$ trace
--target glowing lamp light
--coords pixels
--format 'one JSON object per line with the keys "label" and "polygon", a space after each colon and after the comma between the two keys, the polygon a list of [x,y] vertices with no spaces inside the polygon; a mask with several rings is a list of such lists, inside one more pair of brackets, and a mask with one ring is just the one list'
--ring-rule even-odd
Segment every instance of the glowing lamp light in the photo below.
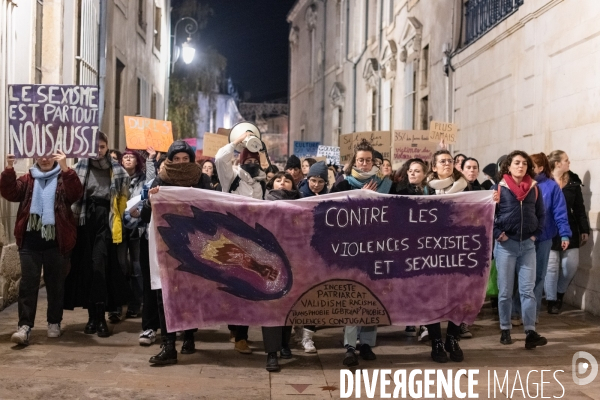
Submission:
{"label": "glowing lamp light", "polygon": [[193,61],[195,54],[195,49],[191,44],[188,37],[188,41],[183,43],[182,46],[182,58],[184,62],[184,63],[189,64]]}

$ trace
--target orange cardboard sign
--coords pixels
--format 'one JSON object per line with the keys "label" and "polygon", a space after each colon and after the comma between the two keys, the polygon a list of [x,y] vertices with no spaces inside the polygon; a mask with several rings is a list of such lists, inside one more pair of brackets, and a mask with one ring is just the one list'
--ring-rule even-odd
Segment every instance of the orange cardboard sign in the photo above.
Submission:
{"label": "orange cardboard sign", "polygon": [[144,150],[151,146],[157,151],[164,152],[168,151],[169,146],[173,143],[173,137],[171,121],[158,120],[141,117],[137,117],[125,116],[125,132],[127,148]]}

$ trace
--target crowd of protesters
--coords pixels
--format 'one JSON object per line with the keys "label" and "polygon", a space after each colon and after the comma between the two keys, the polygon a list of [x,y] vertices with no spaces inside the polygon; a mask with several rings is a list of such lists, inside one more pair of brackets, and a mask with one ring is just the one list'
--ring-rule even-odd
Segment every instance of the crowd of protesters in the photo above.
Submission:
{"label": "crowd of protesters", "polygon": [[[18,245],[22,272],[18,298],[18,328],[10,340],[21,345],[28,345],[35,318],[42,268],[48,294],[47,337],[60,337],[63,311],[83,306],[89,313],[83,332],[107,338],[111,333],[109,326],[128,318],[141,318],[139,345],[150,346],[156,341],[159,328],[162,345],[160,352],[148,360],[155,365],[177,363],[176,332],[167,332],[161,286],[153,277],[147,226],[152,215],[151,197],[164,185],[220,191],[268,201],[292,200],[344,191],[365,190],[394,195],[445,195],[468,191],[491,190],[496,205],[492,270],[488,293],[500,325],[500,343],[512,345],[511,330],[513,326],[524,324],[525,348],[531,349],[548,343],[536,330],[544,296],[549,314],[560,314],[565,293],[579,265],[579,248],[588,242],[590,228],[581,190],[582,181],[570,168],[568,155],[561,150],[530,155],[518,149],[481,169],[477,159],[462,154],[454,155],[444,149],[435,152],[431,160],[410,159],[394,172],[391,162],[364,140],[357,145],[350,162],[342,168],[309,158],[301,159],[292,154],[281,172],[274,164],[262,169],[259,154],[245,149],[237,155],[235,149],[245,135],[220,149],[213,160],[196,158],[195,150],[185,141],[175,141],[164,155],[150,148],[145,151],[127,149],[123,152],[108,149],[108,138],[101,132],[97,157],[80,160],[70,169],[62,152],[38,158],[28,172],[18,178],[13,166],[16,158],[9,153],[6,166],[0,177],[0,194],[7,200],[19,203],[14,233]],[[473,336],[466,324],[449,320],[444,340],[440,322],[420,327],[406,326],[405,333],[431,343],[431,358],[437,362],[462,362],[465,357],[458,341]],[[308,354],[317,352],[313,339],[317,326],[294,326],[281,326],[262,328],[268,371],[279,371],[278,358],[292,358],[291,341],[296,340]],[[374,360],[378,326],[345,326],[343,336],[344,366],[358,366],[359,359]],[[248,341],[248,326],[229,325],[230,340],[240,354],[252,354]],[[197,329],[183,331],[182,355],[195,352],[194,334]],[[140,198],[133,207],[126,207],[128,199]],[[481,184],[478,179],[482,172],[486,179]]]}

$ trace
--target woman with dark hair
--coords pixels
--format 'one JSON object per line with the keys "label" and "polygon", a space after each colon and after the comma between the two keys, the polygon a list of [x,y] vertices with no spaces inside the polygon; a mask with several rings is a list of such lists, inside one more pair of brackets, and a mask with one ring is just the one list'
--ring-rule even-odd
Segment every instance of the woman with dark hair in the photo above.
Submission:
{"label": "woman with dark hair", "polygon": [[301,164],[301,170],[304,178],[306,178],[307,175],[311,166],[317,162],[314,158],[308,157],[304,159]]}
{"label": "woman with dark hair", "polygon": [[271,181],[271,180],[278,171],[279,173],[279,168],[275,165],[270,165],[265,171],[266,176],[266,180],[267,182]]}
{"label": "woman with dark hair", "polygon": [[388,177],[391,179],[393,175],[393,173],[392,164],[390,160],[384,158],[382,164],[380,168],[383,175],[384,176]]}
{"label": "woman with dark hair", "polygon": [[[159,171],[158,175],[154,180],[148,192],[149,198],[144,201],[141,215],[142,221],[149,224],[152,212],[151,196],[159,192],[161,186],[167,186],[188,187],[200,189],[212,190],[210,177],[202,173],[200,166],[195,163],[195,153],[190,145],[186,141],[179,140],[172,143],[167,153],[167,157]],[[177,363],[177,351],[175,347],[176,333],[167,331],[162,292],[161,287],[156,290],[158,312],[160,323],[162,345],[161,351],[149,360],[150,364],[165,365]],[[195,352],[195,343],[194,334],[198,329],[184,330],[184,339],[181,350],[181,354],[191,354]]]}
{"label": "woman with dark hair", "polygon": [[[435,195],[459,193],[463,191],[468,190],[469,186],[468,182],[461,172],[453,167],[454,160],[448,150],[440,150],[433,154],[431,165],[431,169],[427,177],[427,183],[430,189],[430,194]],[[463,352],[458,343],[461,335],[461,325],[458,325],[451,321],[448,321],[446,341],[442,341],[441,323],[436,323],[427,325],[427,329],[432,343],[432,349],[431,356],[433,360],[440,363],[444,363],[448,361],[448,356],[446,350],[450,355],[450,360],[457,362],[461,362],[464,358]]]}
{"label": "woman with dark hair", "polygon": [[110,152],[110,156],[111,156],[113,160],[115,160],[120,164],[122,163],[122,159],[123,155],[119,150],[115,149],[111,149]]}
{"label": "woman with dark hair", "polygon": [[462,172],[462,165],[463,161],[467,158],[467,156],[461,153],[460,153],[454,156],[454,168],[458,170],[460,172]]}
{"label": "woman with dark hair", "polygon": [[214,190],[218,191],[222,191],[218,176],[216,167],[214,162],[210,160],[204,160],[200,165],[202,172],[203,173],[211,178],[211,186]]}
{"label": "woman with dark hair", "polygon": [[118,263],[116,253],[116,246],[123,241],[122,220],[129,194],[130,176],[120,164],[109,155],[108,146],[108,137],[100,131],[98,142],[98,157],[81,159],[74,168],[83,186],[83,197],[72,206],[73,213],[78,222],[77,242],[71,257],[71,269],[65,280],[65,309],[80,307],[87,308],[89,317],[84,329],[85,334],[96,334],[100,337],[109,337],[110,333],[105,318],[105,310],[114,309],[129,302],[130,289]]}
{"label": "woman with dark hair", "polygon": [[497,180],[498,168],[497,164],[493,163],[491,163],[487,165],[483,168],[484,177],[485,175],[486,179],[486,180],[481,183],[481,187],[485,190],[490,190],[494,184],[496,184]]}
{"label": "woman with dark hair", "polygon": [[495,197],[498,201],[494,224],[494,237],[496,241],[494,253],[498,275],[499,303],[498,307],[499,311],[500,327],[502,331],[500,342],[505,345],[512,344],[511,333],[511,317],[513,290],[515,285],[515,276],[518,276],[518,283],[522,312],[522,318],[526,335],[525,348],[532,349],[546,344],[547,340],[536,332],[535,322],[536,316],[536,301],[534,291],[536,276],[536,257],[535,242],[542,234],[544,225],[545,213],[542,196],[534,178],[533,162],[527,153],[520,151],[512,151],[503,162],[500,169],[501,182],[493,188],[497,190]]}
{"label": "woman with dark hair", "polygon": [[425,180],[428,172],[428,168],[426,164],[422,159],[414,158],[405,162],[401,168],[394,175],[394,181],[396,185],[396,194],[403,195],[429,195],[429,189],[425,184]]}
{"label": "woman with dark hair", "polygon": [[579,248],[586,244],[589,238],[590,228],[589,220],[586,212],[581,188],[583,184],[578,175],[570,171],[570,161],[565,151],[557,150],[549,154],[548,158],[553,177],[561,189],[565,199],[569,225],[572,234],[568,247],[564,249],[564,242],[560,235],[554,236],[548,264],[548,269],[545,282],[545,289],[550,313],[559,313],[562,306],[563,297],[577,270],[579,262]]}
{"label": "woman with dark hair", "polygon": [[[142,233],[137,226],[137,221],[132,221],[132,217],[137,219],[140,215],[138,210],[136,209],[131,212],[125,210],[123,219],[124,223],[123,236],[123,241],[117,245],[117,255],[118,261],[125,276],[128,277],[132,293],[132,298],[128,306],[126,318],[137,318],[141,316],[142,297],[143,295],[141,270],[140,261],[140,237]],[[137,151],[126,149],[121,160],[121,164],[128,174],[130,178],[129,193],[130,198],[140,195],[144,184],[146,180],[146,176],[143,170],[145,163],[144,159]],[[119,323],[123,318],[120,306],[117,310],[109,313],[109,321],[112,323]]]}
{"label": "woman with dark hair", "polygon": [[[392,182],[388,177],[384,177],[379,170],[374,164],[374,150],[372,146],[366,139],[362,139],[362,141],[355,147],[355,151],[351,161],[346,170],[346,175],[344,180],[335,184],[332,189],[331,193],[354,190],[371,190],[379,193],[392,194],[394,193]],[[365,360],[375,360],[376,356],[370,348],[376,345],[377,326],[346,326],[344,330],[344,344],[346,349],[346,353],[343,362],[345,366],[349,367],[358,365],[358,358],[355,352],[359,332],[361,345],[359,350],[361,358]]]}
{"label": "woman with dark hair", "polygon": [[70,206],[82,196],[83,189],[76,173],[67,166],[65,153],[57,151],[58,153],[37,158],[27,174],[18,177],[13,167],[15,155],[7,154],[7,164],[0,176],[0,195],[11,202],[20,202],[15,223],[14,234],[19,252],[21,277],[18,294],[18,329],[11,337],[12,342],[25,346],[29,344],[31,330],[34,326],[42,269],[47,293],[47,337],[54,338],[61,336],[61,324],[63,313],[64,289],[65,272],[67,268],[69,255],[76,242],[77,225]]}
{"label": "woman with dark hair", "polygon": [[462,161],[461,170],[463,174],[469,183],[470,185],[470,190],[483,190],[482,186],[477,179],[480,171],[478,162],[475,158],[467,157]]}

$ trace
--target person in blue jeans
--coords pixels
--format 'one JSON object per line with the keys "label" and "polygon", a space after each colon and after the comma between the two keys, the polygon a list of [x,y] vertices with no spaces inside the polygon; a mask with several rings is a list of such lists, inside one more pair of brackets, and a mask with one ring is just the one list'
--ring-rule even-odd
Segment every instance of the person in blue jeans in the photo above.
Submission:
{"label": "person in blue jeans", "polygon": [[[553,239],[556,235],[560,235],[561,239],[561,247],[564,251],[569,245],[569,239],[572,235],[569,225],[566,203],[565,198],[559,186],[553,178],[548,159],[544,153],[532,154],[531,158],[534,164],[535,179],[542,194],[545,211],[545,223],[541,234],[537,239],[535,243],[536,253],[536,277],[534,291],[537,306],[536,311],[536,324],[541,310],[541,304],[545,281]],[[521,314],[521,308],[520,297],[515,295],[513,298],[513,320]]]}
{"label": "person in blue jeans", "polygon": [[496,241],[494,252],[498,275],[500,325],[502,332],[500,342],[506,345],[512,344],[511,333],[511,320],[513,289],[515,285],[515,273],[517,277],[522,310],[522,317],[526,335],[525,348],[530,349],[547,344],[547,340],[535,331],[536,305],[534,290],[536,275],[536,262],[535,241],[542,233],[545,217],[543,198],[534,178],[533,162],[527,153],[517,150],[509,154],[502,164],[500,170],[501,181],[493,189],[497,191],[494,197],[497,201],[494,225],[494,237]]}

